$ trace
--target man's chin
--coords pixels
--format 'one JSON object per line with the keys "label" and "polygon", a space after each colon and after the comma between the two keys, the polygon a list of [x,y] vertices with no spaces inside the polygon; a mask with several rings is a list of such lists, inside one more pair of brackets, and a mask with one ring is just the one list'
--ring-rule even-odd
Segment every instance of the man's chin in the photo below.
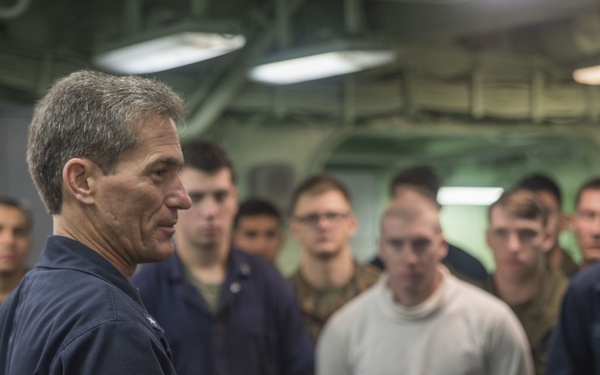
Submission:
{"label": "man's chin", "polygon": [[588,263],[595,262],[599,260],[600,260],[600,248],[588,248],[585,253],[585,259]]}
{"label": "man's chin", "polygon": [[317,249],[313,251],[313,253],[317,258],[325,260],[330,259],[337,257],[340,253],[340,249]]}

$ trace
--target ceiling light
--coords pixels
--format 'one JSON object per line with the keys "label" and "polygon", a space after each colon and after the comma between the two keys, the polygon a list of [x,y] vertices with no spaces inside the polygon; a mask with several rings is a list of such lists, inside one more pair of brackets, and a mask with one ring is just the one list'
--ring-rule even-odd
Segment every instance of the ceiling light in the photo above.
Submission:
{"label": "ceiling light", "polygon": [[481,205],[486,206],[492,204],[500,197],[504,190],[502,188],[494,187],[441,187],[438,192],[437,199],[441,205]]}
{"label": "ceiling light", "polygon": [[142,74],[158,72],[202,61],[240,49],[245,45],[245,39],[242,35],[222,34],[197,31],[176,31],[167,35],[157,36],[153,38],[140,39],[114,46],[107,46],[93,57],[93,64],[105,70],[122,74]]}
{"label": "ceiling light", "polygon": [[600,65],[595,65],[597,66],[593,66],[582,68],[576,69],[573,73],[573,79],[577,82],[582,84],[593,85],[600,85]]}
{"label": "ceiling light", "polygon": [[311,46],[278,52],[262,64],[251,69],[249,73],[249,78],[259,82],[279,85],[295,83],[346,74],[380,66],[393,62],[397,56],[396,51],[390,48],[390,46],[379,42],[364,40],[360,41],[352,40],[337,40],[334,41]]}

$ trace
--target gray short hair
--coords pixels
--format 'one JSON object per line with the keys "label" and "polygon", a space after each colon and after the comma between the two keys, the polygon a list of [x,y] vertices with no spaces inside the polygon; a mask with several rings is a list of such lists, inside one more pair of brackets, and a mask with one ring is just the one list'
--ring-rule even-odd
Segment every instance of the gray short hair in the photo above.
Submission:
{"label": "gray short hair", "polygon": [[141,125],[154,114],[177,121],[183,116],[184,101],[166,85],[150,79],[131,76],[117,76],[91,71],[78,71],[57,81],[36,106],[32,122],[29,128],[27,159],[30,173],[40,195],[49,213],[56,214],[61,212],[62,202],[62,168],[73,157],[86,157],[96,164],[105,173],[112,173],[123,153],[137,147],[137,125]]}

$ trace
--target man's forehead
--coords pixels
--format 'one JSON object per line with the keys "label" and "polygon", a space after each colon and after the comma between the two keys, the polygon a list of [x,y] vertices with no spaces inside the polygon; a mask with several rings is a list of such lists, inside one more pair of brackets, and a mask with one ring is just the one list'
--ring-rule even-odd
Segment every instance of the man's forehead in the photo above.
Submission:
{"label": "man's forehead", "polygon": [[399,216],[388,216],[383,219],[382,235],[389,237],[401,237],[424,236],[436,235],[438,233],[437,229],[437,223],[433,217],[421,217],[413,219],[409,219]]}
{"label": "man's forehead", "polygon": [[244,215],[239,218],[239,226],[254,227],[274,226],[278,226],[279,222],[277,218],[266,214],[259,214],[255,215]]}
{"label": "man's forehead", "polygon": [[5,205],[0,204],[0,220],[5,219],[9,217],[15,219],[13,218],[18,217],[19,221],[21,221],[24,223],[28,222],[27,221],[27,217],[23,212],[22,210],[16,207]]}
{"label": "man's forehead", "polygon": [[492,210],[490,217],[490,227],[495,228],[517,228],[515,229],[524,228],[532,228],[543,227],[542,221],[540,217],[533,219],[520,217],[501,206],[495,206]]}
{"label": "man's forehead", "polygon": [[[296,210],[305,208],[306,206],[310,206],[314,205],[316,201],[326,196],[328,196],[326,203],[329,206],[350,207],[350,204],[344,196],[340,191],[333,189],[323,191],[315,192],[308,192],[301,194],[298,198],[296,205]],[[324,202],[319,202],[320,205]]]}
{"label": "man's forehead", "polygon": [[587,189],[582,192],[579,202],[578,208],[587,207],[600,207],[600,189]]}

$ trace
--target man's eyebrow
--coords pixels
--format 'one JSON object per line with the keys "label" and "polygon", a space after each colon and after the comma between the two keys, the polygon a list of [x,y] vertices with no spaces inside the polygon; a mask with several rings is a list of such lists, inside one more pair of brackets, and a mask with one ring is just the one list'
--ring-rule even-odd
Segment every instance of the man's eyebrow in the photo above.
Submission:
{"label": "man's eyebrow", "polygon": [[152,162],[151,165],[155,165],[160,164],[164,165],[168,167],[174,167],[181,168],[183,165],[183,161],[170,157],[162,157]]}

